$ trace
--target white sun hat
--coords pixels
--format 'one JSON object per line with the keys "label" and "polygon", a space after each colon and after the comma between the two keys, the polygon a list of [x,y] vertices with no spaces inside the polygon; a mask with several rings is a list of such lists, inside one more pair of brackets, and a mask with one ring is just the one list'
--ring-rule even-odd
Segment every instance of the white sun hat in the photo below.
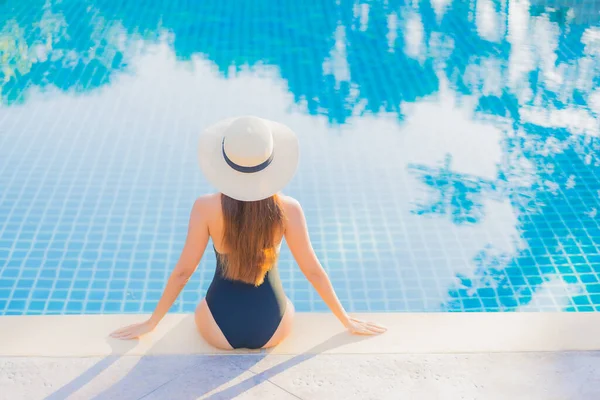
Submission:
{"label": "white sun hat", "polygon": [[286,186],[296,172],[299,156],[299,147],[298,140],[294,132],[284,124],[253,116],[241,116],[220,121],[207,128],[200,134],[198,152],[200,168],[209,182],[220,192],[234,199],[242,201],[258,201],[274,195]]}

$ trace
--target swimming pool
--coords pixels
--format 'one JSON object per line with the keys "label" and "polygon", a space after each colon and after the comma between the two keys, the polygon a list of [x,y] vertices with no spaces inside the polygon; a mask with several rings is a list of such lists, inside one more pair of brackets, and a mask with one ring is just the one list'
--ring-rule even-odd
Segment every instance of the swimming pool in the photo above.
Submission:
{"label": "swimming pool", "polygon": [[[154,0],[143,2],[107,0],[86,1],[10,0],[0,3],[0,75],[2,99],[0,109],[0,315],[27,314],[128,313],[152,311],[182,247],[190,208],[196,196],[212,191],[197,167],[196,140],[201,128],[226,116],[254,114],[286,123],[297,131],[302,145],[299,172],[285,192],[299,199],[304,207],[314,245],[344,305],[351,311],[600,311],[600,141],[600,17],[596,2],[519,0],[327,1],[211,1]],[[326,310],[283,246],[279,269],[287,293],[299,311]],[[208,251],[172,311],[192,311],[205,292],[214,272],[214,255]]]}

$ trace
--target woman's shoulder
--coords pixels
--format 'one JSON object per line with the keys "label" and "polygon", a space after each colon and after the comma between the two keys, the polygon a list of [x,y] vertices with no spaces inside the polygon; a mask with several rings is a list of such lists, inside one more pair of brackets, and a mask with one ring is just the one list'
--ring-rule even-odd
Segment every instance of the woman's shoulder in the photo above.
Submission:
{"label": "woman's shoulder", "polygon": [[215,193],[211,193],[202,195],[197,198],[196,201],[205,202],[220,202],[221,195],[222,194],[217,192]]}
{"label": "woman's shoulder", "polygon": [[294,198],[290,196],[282,195],[284,194],[278,194],[285,213],[287,217],[287,220],[293,223],[301,222],[303,219],[303,211],[300,202]]}
{"label": "woman's shoulder", "polygon": [[279,193],[278,196],[284,208],[299,208],[301,207],[299,201],[294,198],[290,196]]}
{"label": "woman's shoulder", "polygon": [[198,212],[212,212],[220,210],[220,193],[213,193],[200,196],[195,200],[193,208]]}

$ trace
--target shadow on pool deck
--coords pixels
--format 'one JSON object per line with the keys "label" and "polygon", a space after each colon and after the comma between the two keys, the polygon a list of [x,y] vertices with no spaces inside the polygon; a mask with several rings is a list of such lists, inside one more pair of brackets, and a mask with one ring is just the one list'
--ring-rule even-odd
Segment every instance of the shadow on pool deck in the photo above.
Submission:
{"label": "shadow on pool deck", "polygon": [[[283,362],[254,375],[237,384],[212,395],[206,399],[231,399],[245,392],[280,373],[307,360],[312,358],[319,354],[337,347],[369,338],[365,336],[353,336],[346,332],[335,335],[318,345],[301,354],[295,356]],[[266,356],[270,351],[266,351],[262,356]]]}
{"label": "shadow on pool deck", "polygon": [[[208,397],[210,399],[229,399],[241,394],[266,381],[274,376],[319,354],[341,346],[366,339],[366,337],[356,336],[343,332],[331,337],[320,344],[277,365],[255,374],[249,370],[268,355],[270,351],[258,351],[245,354],[208,354],[144,355],[131,367],[117,365],[124,359],[123,354],[137,346],[137,341],[123,341],[107,337],[107,341],[112,349],[111,355],[107,356],[73,380],[46,398],[48,400],[64,399],[75,394],[87,385],[96,385],[93,399],[130,399],[175,397],[179,399],[197,398],[207,394],[248,372],[253,373],[249,377]],[[184,319],[153,345],[150,351],[164,345],[180,329],[188,329],[190,324]],[[117,375],[110,379],[96,379],[101,375]],[[119,368],[125,371],[118,375]],[[133,359],[136,357],[124,355]],[[108,385],[118,379],[116,383]]]}

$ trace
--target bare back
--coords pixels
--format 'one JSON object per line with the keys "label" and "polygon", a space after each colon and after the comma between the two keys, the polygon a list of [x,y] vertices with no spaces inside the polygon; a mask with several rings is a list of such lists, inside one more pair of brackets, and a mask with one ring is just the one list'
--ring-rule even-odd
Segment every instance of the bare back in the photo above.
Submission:
{"label": "bare back", "polygon": [[[206,224],[207,224],[210,237],[212,238],[215,249],[221,254],[226,254],[228,250],[223,242],[224,225],[223,212],[221,204],[221,193],[215,193],[202,197],[203,206]],[[292,202],[296,201],[290,197],[279,194],[279,196],[285,212],[287,213]],[[285,232],[277,232],[273,243],[281,243],[285,233]]]}

